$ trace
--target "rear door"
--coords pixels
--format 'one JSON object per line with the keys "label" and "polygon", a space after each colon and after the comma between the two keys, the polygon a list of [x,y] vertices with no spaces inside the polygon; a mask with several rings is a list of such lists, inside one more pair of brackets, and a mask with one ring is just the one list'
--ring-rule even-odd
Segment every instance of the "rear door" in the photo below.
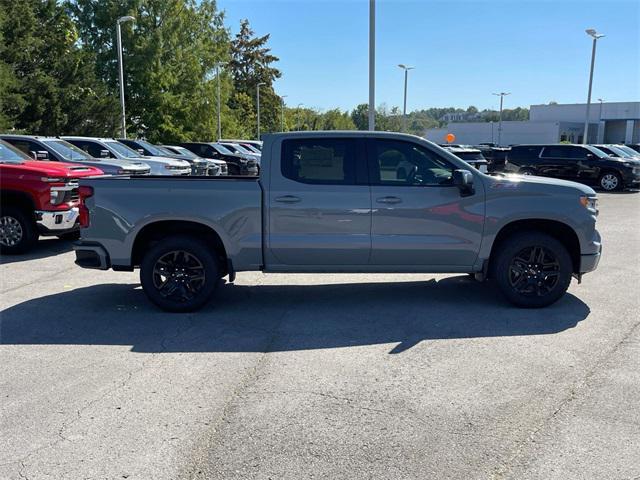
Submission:
{"label": "rear door", "polygon": [[577,172],[575,162],[569,158],[570,149],[570,145],[552,145],[544,147],[540,155],[540,162],[538,166],[538,171],[540,175],[556,178],[565,179],[574,179]]}
{"label": "rear door", "polygon": [[368,140],[367,147],[370,168],[372,207],[372,250],[370,264],[380,266],[399,265],[411,265],[420,268],[449,266],[457,267],[473,265],[479,252],[484,224],[484,194],[482,182],[476,181],[476,192],[470,196],[462,197],[459,190],[452,182],[452,172],[456,167],[437,152],[416,143],[401,140],[377,138]]}
{"label": "rear door", "polygon": [[318,270],[333,269],[337,266],[366,265],[369,260],[371,241],[371,200],[362,140],[348,137],[320,138],[304,138],[286,139],[281,142],[280,160],[271,161],[270,182],[267,199],[269,230],[267,250],[267,265],[317,266]]}

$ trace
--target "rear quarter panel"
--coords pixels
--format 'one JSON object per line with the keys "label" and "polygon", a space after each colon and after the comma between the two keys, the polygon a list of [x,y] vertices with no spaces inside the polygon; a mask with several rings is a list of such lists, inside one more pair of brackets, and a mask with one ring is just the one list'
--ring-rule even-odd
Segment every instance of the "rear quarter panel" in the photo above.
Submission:
{"label": "rear quarter panel", "polygon": [[94,196],[86,200],[90,215],[90,226],[82,231],[82,241],[101,243],[106,248],[110,256],[112,265],[130,266],[132,249],[136,236],[146,226],[159,221],[173,220],[194,222],[210,227],[220,236],[228,256],[233,261],[236,271],[258,269],[262,263],[261,188],[256,180],[204,178],[150,178],[108,178],[83,180],[80,184],[94,187]]}

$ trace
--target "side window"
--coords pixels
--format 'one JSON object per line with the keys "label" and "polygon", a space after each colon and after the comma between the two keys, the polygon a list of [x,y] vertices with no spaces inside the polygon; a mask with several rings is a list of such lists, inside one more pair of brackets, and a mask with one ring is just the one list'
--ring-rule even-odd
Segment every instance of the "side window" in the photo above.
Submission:
{"label": "side window", "polygon": [[34,151],[44,150],[36,145],[32,142],[25,140],[16,140],[11,142],[14,146],[22,151],[30,157],[32,156],[30,152]]}
{"label": "side window", "polygon": [[408,142],[394,140],[374,139],[369,142],[368,151],[372,168],[372,183],[382,185],[405,186],[434,186],[451,184],[453,165],[437,154],[416,144]]}
{"label": "side window", "polygon": [[96,158],[101,158],[101,149],[99,145],[95,143],[86,141],[80,141],[76,143],[78,147],[88,153],[91,157]]}
{"label": "side window", "polygon": [[284,140],[282,146],[282,153],[281,170],[284,177],[301,183],[320,184],[356,184],[356,164],[357,160],[356,143],[353,139],[343,138],[334,138],[332,139],[316,139]]}
{"label": "side window", "polygon": [[562,159],[567,158],[567,148],[562,146],[552,146],[550,147],[545,147],[541,155],[542,158],[547,158]]}
{"label": "side window", "polygon": [[575,147],[571,146],[573,147],[567,147],[567,158],[579,160],[583,160],[586,159],[586,155],[587,151],[584,149],[580,147]]}

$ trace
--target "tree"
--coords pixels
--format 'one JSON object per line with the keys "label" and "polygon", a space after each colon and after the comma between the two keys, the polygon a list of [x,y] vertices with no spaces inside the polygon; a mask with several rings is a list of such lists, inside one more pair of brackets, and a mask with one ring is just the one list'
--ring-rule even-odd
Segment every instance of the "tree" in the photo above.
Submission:
{"label": "tree", "polygon": [[9,117],[12,127],[36,134],[56,134],[73,133],[98,126],[100,130],[113,124],[113,108],[118,105],[107,94],[93,73],[94,58],[79,47],[77,33],[73,22],[62,6],[54,0],[24,0],[20,2],[9,0],[0,0],[0,8],[4,16],[1,22],[2,38],[0,45],[0,75],[3,85],[0,98],[3,104],[4,124]]}
{"label": "tree", "polygon": [[[96,2],[92,0],[73,0],[68,3],[68,8],[78,22],[82,43],[97,56],[97,72],[113,94],[118,93],[117,56],[115,45],[115,19],[125,15],[132,15],[136,18],[135,31],[127,24],[122,26],[127,122],[138,136],[146,136],[149,140],[173,142],[195,139],[214,139],[216,134],[215,107],[212,103],[215,98],[214,65],[229,57],[228,34],[222,23],[223,18],[212,0],[114,0],[107,2]],[[228,95],[231,88],[225,87],[224,92]]]}
{"label": "tree", "polygon": [[[265,84],[260,87],[261,121],[262,131],[278,131],[280,127],[280,114],[281,102],[273,88],[273,83],[276,79],[281,77],[281,72],[272,65],[280,60],[271,53],[267,45],[270,35],[256,37],[254,32],[249,25],[249,21],[245,19],[240,22],[240,29],[231,42],[230,49],[231,57],[228,68],[232,76],[235,90],[248,96],[252,100],[254,116],[256,115],[256,96],[258,84]],[[231,107],[235,109],[240,108],[239,104],[234,103],[232,98]]]}

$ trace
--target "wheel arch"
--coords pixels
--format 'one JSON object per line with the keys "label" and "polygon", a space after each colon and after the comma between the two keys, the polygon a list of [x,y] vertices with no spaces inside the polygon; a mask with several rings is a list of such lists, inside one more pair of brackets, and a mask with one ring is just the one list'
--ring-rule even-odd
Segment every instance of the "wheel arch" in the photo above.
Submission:
{"label": "wheel arch", "polygon": [[573,228],[569,225],[558,220],[542,219],[523,219],[519,220],[515,220],[506,224],[498,231],[492,245],[489,257],[489,264],[488,272],[491,277],[491,268],[495,263],[495,259],[502,243],[513,234],[527,231],[544,233],[553,237],[562,243],[567,250],[572,260],[572,269],[573,273],[579,273],[581,257],[580,244],[579,237]]}
{"label": "wheel arch", "polygon": [[176,235],[187,235],[196,237],[212,247],[218,258],[220,267],[224,274],[229,273],[229,259],[225,245],[221,237],[215,229],[208,225],[196,221],[184,220],[158,220],[147,224],[137,233],[133,242],[131,253],[131,267],[139,266],[145,251],[147,251],[150,247],[164,238]]}
{"label": "wheel arch", "polygon": [[35,203],[31,195],[27,193],[21,191],[11,190],[6,190],[4,189],[0,191],[0,203],[5,206],[11,206],[23,209],[27,213],[32,213],[35,209]]}

